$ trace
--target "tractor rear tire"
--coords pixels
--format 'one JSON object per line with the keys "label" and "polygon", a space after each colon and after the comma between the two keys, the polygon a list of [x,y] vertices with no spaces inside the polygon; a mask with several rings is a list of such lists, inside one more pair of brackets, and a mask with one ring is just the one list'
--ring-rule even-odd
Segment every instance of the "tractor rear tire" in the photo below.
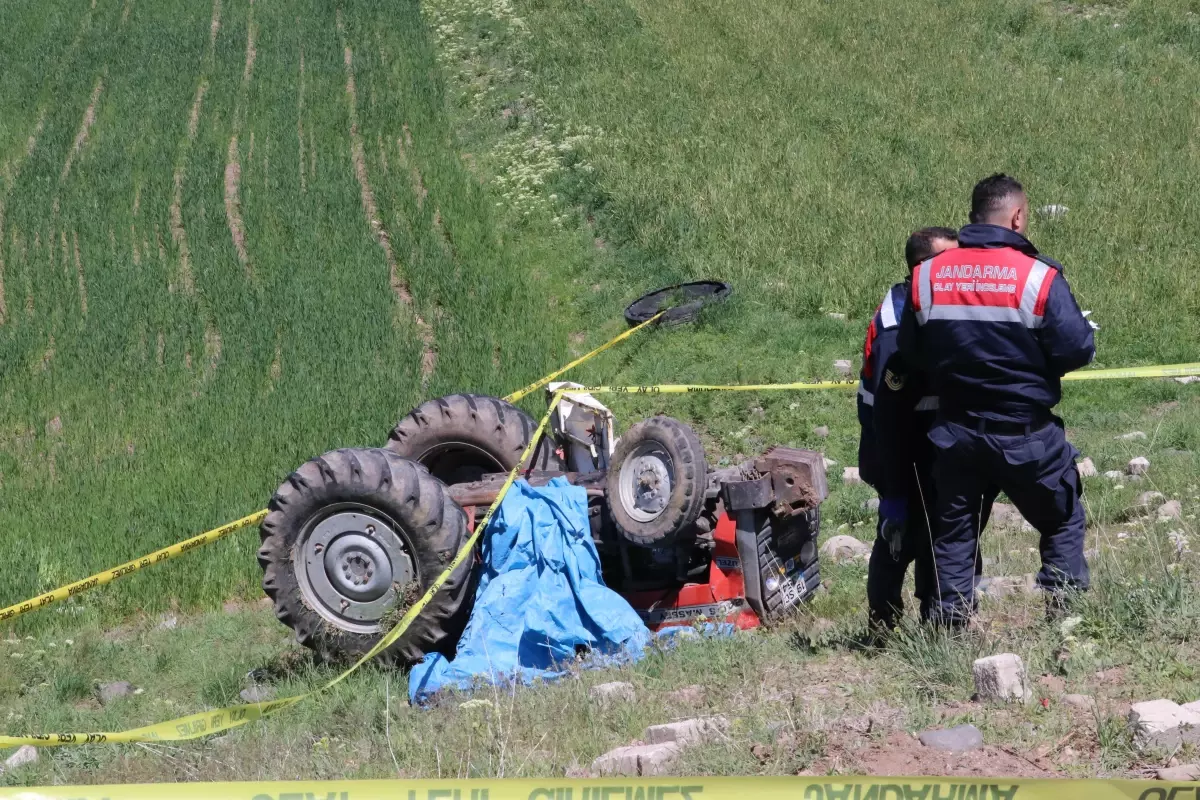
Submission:
{"label": "tractor rear tire", "polygon": [[612,519],[620,535],[628,542],[639,546],[655,548],[668,545],[695,523],[704,508],[707,485],[707,468],[703,447],[694,431],[681,421],[665,416],[659,416],[635,424],[619,440],[606,476],[606,497]]}
{"label": "tractor rear tire", "polygon": [[[273,601],[277,618],[295,631],[296,640],[330,662],[362,657],[445,570],[469,536],[466,513],[447,495],[444,485],[421,466],[384,449],[344,449],[330,452],[299,467],[275,492],[261,527],[262,543],[257,555],[264,572],[263,589]],[[376,658],[386,665],[410,666],[435,650],[451,656],[465,626],[474,592],[473,557],[463,562],[401,637]]]}
{"label": "tractor rear tire", "polygon": [[[389,450],[423,465],[436,477],[449,485],[480,480],[485,474],[506,473],[517,467],[538,423],[514,405],[498,398],[468,394],[456,394],[425,402],[407,415],[393,429],[387,444]],[[553,438],[547,434],[530,460],[534,470],[565,471],[565,465],[556,452]]]}

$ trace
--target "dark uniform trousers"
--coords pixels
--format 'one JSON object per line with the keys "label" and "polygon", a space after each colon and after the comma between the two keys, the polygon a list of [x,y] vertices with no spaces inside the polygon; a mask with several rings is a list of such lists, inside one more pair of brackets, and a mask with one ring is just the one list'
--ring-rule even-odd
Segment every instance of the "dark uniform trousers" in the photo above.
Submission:
{"label": "dark uniform trousers", "polygon": [[1039,532],[1042,567],[1036,579],[1039,586],[1056,594],[1067,588],[1086,589],[1090,580],[1083,553],[1086,527],[1080,480],[1074,461],[1079,452],[1067,442],[1061,420],[1055,418],[1041,425],[1018,426],[1012,423],[1002,426],[981,421],[956,422],[940,419],[928,435],[937,450],[932,477],[938,487],[937,516],[941,520],[932,545],[935,564],[942,565],[935,618],[950,623],[961,623],[973,608],[975,579],[969,563],[978,546],[979,524],[976,519],[982,502],[990,508],[991,500],[985,497],[992,485],[1005,492],[1022,515]]}

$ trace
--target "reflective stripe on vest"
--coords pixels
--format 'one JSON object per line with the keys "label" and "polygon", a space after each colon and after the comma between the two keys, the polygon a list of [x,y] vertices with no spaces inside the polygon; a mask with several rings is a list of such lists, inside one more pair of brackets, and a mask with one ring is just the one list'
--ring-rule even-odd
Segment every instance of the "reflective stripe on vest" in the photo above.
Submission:
{"label": "reflective stripe on vest", "polygon": [[895,300],[893,296],[896,287],[892,287],[886,295],[881,306],[880,311],[881,320],[884,328],[887,329],[895,328],[898,323],[895,312]]}
{"label": "reflective stripe on vest", "polygon": [[1044,263],[1010,248],[990,249],[959,248],[950,250],[919,265],[914,272],[914,290],[913,307],[919,325],[924,325],[933,320],[1015,323],[1031,329],[1040,328],[1043,323],[1046,300],[1057,270]]}

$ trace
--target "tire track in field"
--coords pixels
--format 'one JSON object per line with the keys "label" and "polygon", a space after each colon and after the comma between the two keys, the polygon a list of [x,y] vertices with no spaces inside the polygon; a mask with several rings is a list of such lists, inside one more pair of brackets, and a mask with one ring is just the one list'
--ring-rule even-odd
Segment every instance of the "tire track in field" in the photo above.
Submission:
{"label": "tire track in field", "polygon": [[74,260],[80,297],[81,313],[85,318],[88,313],[88,301],[85,277],[80,253],[78,232],[73,230]]}
{"label": "tire track in field", "polygon": [[346,75],[346,92],[350,123],[351,156],[354,172],[360,186],[361,202],[363,210],[375,239],[384,253],[389,272],[389,283],[398,306],[408,310],[417,328],[423,347],[421,367],[422,385],[424,389],[436,367],[437,359],[436,341],[433,330],[416,309],[409,285],[402,275],[388,231],[381,221],[375,196],[370,183],[363,140],[360,132],[357,110],[358,100],[353,68],[353,53],[347,43],[341,10],[338,8],[336,25],[343,51],[343,59]]}
{"label": "tire track in field", "polygon": [[299,160],[299,174],[302,193],[307,193],[307,180],[305,160],[305,148],[303,119],[304,113],[305,69],[304,51],[302,46],[300,52],[298,89],[298,110],[297,125]]}
{"label": "tire track in field", "polygon": [[201,73],[191,105],[186,137],[180,146],[173,174],[174,191],[168,213],[170,235],[178,253],[178,270],[176,278],[169,282],[168,289],[172,294],[178,289],[189,297],[196,297],[196,289],[190,251],[182,216],[183,189],[187,163],[191,148],[197,136],[204,98],[208,89],[207,73],[215,61],[215,43],[221,20],[222,0],[213,0],[212,14],[210,24],[209,46],[202,60]]}
{"label": "tire track in field", "polygon": [[254,283],[255,275],[246,244],[246,232],[241,210],[240,185],[242,169],[239,152],[238,139],[245,121],[248,93],[257,53],[255,43],[257,29],[253,16],[253,0],[250,0],[250,9],[248,15],[246,52],[243,74],[234,113],[233,132],[228,146],[224,177],[224,200],[227,222],[237,256],[244,269],[246,279]]}
{"label": "tire track in field", "polygon": [[[86,145],[90,131],[96,121],[96,110],[104,85],[104,78],[108,67],[103,67],[101,75],[97,79],[71,149],[68,154],[60,176],[60,184],[66,181],[75,160]],[[57,207],[57,197],[54,205]]]}
{"label": "tire track in field", "polygon": [[[27,138],[25,150],[15,158],[6,163],[3,170],[5,181],[3,191],[0,191],[0,327],[6,323],[8,316],[4,279],[6,266],[4,256],[5,209],[23,167],[36,149],[38,139],[44,127],[46,111],[44,106],[39,114],[33,129]],[[14,249],[15,247],[16,235],[14,231]]]}

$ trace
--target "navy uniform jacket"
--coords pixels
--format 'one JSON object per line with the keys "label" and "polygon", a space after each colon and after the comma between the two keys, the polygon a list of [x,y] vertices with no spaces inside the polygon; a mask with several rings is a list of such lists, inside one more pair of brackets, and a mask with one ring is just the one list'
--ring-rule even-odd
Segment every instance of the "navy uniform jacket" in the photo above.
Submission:
{"label": "navy uniform jacket", "polygon": [[971,224],[960,230],[959,245],[915,267],[911,295],[902,316],[898,338],[905,360],[924,371],[940,403],[942,414],[950,419],[977,418],[1003,422],[1032,423],[1046,420],[1061,397],[1061,376],[1090,363],[1095,353],[1093,332],[1074,299],[1059,264],[1041,254],[1024,236],[997,225]]}
{"label": "navy uniform jacket", "polygon": [[909,294],[908,281],[892,286],[868,326],[857,400],[860,427],[859,464],[861,477],[884,497],[908,497],[910,488],[914,486],[913,463],[924,471],[932,460],[932,448],[925,435],[933,424],[938,398],[927,394],[924,376],[906,368],[898,348],[899,322]]}

